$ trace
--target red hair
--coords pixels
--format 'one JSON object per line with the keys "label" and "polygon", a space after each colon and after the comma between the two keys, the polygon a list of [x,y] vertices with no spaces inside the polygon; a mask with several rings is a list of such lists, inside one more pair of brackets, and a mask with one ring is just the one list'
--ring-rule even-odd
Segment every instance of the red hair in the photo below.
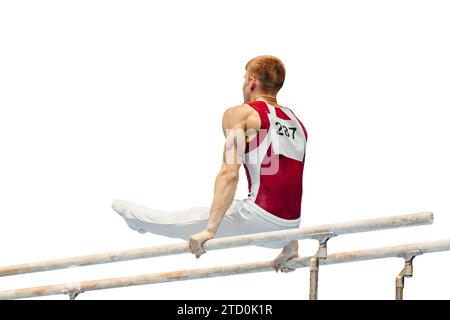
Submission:
{"label": "red hair", "polygon": [[285,78],[286,71],[284,65],[280,59],[276,57],[268,55],[262,55],[264,56],[259,56],[252,59],[247,63],[245,69],[248,71],[249,75],[254,77],[261,82],[262,90],[266,93],[276,93],[280,90],[283,85]]}

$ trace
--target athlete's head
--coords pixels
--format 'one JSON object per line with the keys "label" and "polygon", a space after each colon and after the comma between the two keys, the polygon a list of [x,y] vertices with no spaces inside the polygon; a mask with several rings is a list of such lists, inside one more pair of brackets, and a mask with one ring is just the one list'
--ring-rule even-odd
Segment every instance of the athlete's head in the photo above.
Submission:
{"label": "athlete's head", "polygon": [[285,78],[285,67],[281,60],[276,57],[268,55],[262,55],[264,56],[259,56],[252,59],[245,65],[246,72],[244,78],[243,93],[245,102],[250,101],[257,95],[276,95],[283,85]]}

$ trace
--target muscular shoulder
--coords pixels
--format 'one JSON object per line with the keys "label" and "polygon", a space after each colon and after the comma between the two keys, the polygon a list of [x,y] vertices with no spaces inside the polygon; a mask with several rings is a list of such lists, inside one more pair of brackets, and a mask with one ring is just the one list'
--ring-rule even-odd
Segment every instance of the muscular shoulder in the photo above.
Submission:
{"label": "muscular shoulder", "polygon": [[237,106],[231,107],[225,110],[223,117],[223,121],[222,121],[224,129],[230,129],[238,127],[244,129],[245,129],[245,124],[254,111],[255,112],[253,108],[246,104],[242,104]]}

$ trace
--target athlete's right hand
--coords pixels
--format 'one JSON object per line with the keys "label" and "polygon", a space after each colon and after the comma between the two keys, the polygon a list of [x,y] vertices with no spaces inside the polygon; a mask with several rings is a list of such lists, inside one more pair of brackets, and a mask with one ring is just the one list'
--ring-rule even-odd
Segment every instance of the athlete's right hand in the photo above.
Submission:
{"label": "athlete's right hand", "polygon": [[273,267],[276,272],[280,271],[284,273],[291,272],[295,270],[290,268],[286,266],[285,267],[285,263],[290,260],[299,257],[298,252],[298,241],[293,241],[283,248],[281,252],[273,261],[272,265]]}
{"label": "athlete's right hand", "polygon": [[203,254],[207,251],[203,250],[202,246],[206,241],[211,239],[214,238],[215,234],[206,229],[196,234],[192,235],[191,235],[188,241],[188,247],[190,251],[191,252],[195,255],[197,259]]}

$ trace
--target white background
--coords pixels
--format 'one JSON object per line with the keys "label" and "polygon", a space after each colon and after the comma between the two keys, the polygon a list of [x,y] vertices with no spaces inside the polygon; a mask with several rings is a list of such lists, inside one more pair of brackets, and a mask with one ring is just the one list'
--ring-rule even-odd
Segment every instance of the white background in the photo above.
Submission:
{"label": "white background", "polygon": [[[3,1],[0,5],[0,265],[178,242],[167,238],[133,232],[109,206],[114,198],[123,198],[155,208],[171,210],[211,205],[214,179],[220,167],[222,147],[221,117],[226,108],[242,103],[241,91],[245,62],[260,54],[274,54],[283,60],[288,70],[285,85],[278,97],[281,104],[291,107],[309,130],[304,179],[303,226],[412,213],[430,210],[435,213],[435,225],[338,237],[329,242],[330,252],[449,238],[450,136],[449,118],[450,98],[450,5],[445,1],[225,1],[191,1]],[[308,269],[302,269],[290,274],[265,273],[82,293],[79,299],[308,299]],[[252,247],[209,252],[197,261],[191,254],[0,279],[1,289],[237,263],[270,260],[278,254],[278,250]],[[394,281],[404,262],[395,258],[323,267],[320,274],[319,297],[323,299],[393,299]],[[414,278],[406,280],[405,299],[448,299],[450,252],[431,254],[416,258]],[[313,254],[317,245],[314,241],[301,241],[301,255]],[[247,185],[243,172],[236,198],[245,198]],[[63,295],[51,299],[68,299]]]}

